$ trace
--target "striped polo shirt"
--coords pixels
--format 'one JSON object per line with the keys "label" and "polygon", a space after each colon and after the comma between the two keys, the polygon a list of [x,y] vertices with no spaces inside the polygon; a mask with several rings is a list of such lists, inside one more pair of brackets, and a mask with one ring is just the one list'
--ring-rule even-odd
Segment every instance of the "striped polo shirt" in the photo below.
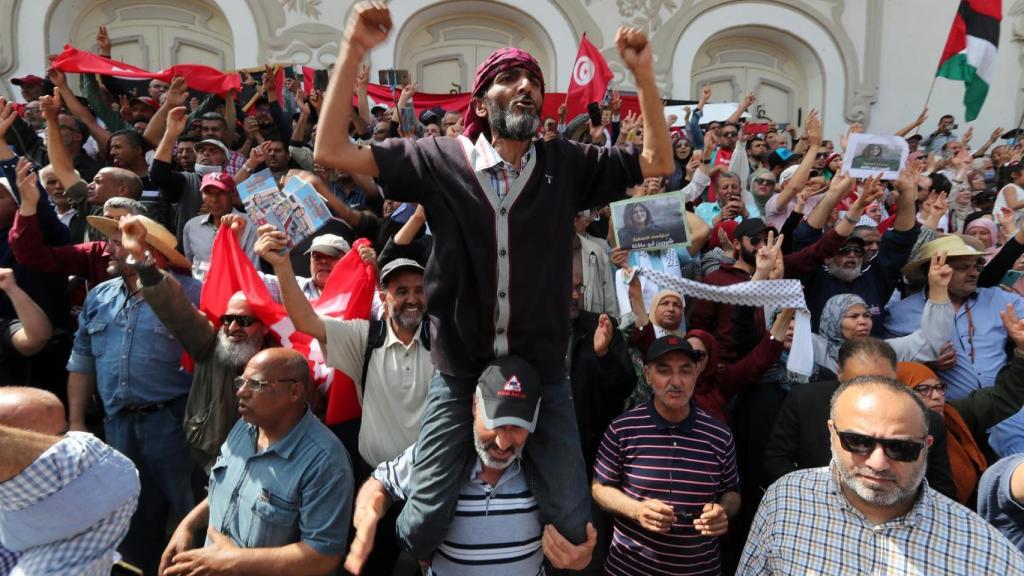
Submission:
{"label": "striped polo shirt", "polygon": [[[481,463],[478,457],[475,466],[461,489],[454,516],[444,540],[431,560],[431,575],[436,576],[543,576],[542,530],[536,501],[528,488],[520,459],[516,459],[504,472],[494,487],[476,478],[481,471]],[[381,463],[372,475],[381,482],[393,500],[407,500],[411,485],[414,444],[394,460]]]}
{"label": "striped polo shirt", "polygon": [[605,566],[606,574],[648,576],[666,574],[675,576],[720,574],[718,538],[700,535],[693,527],[693,520],[699,518],[705,504],[716,502],[724,492],[740,490],[733,439],[728,429],[690,401],[690,415],[679,423],[670,423],[657,412],[652,402],[645,403],[619,416],[610,423],[597,454],[594,479],[602,484],[617,487],[627,495],[637,500],[658,499],[674,507],[677,519],[668,533],[648,532],[630,518],[615,517],[613,539]]}

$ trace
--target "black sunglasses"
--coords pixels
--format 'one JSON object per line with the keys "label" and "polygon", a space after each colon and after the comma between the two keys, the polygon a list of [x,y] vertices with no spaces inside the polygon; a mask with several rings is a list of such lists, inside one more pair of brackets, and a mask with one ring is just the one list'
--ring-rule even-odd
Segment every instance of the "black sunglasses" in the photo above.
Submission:
{"label": "black sunglasses", "polygon": [[763,178],[757,178],[754,182],[759,185],[774,185],[775,181],[771,179]]}
{"label": "black sunglasses", "polygon": [[739,133],[735,131],[721,131],[720,135],[724,137],[736,137]]}
{"label": "black sunglasses", "polygon": [[865,250],[862,247],[855,245],[847,245],[840,248],[837,253],[839,255],[845,255],[850,254],[863,255]]}
{"label": "black sunglasses", "polygon": [[250,315],[235,315],[225,314],[220,317],[221,325],[227,326],[234,322],[243,328],[248,327],[259,321],[258,319]]}
{"label": "black sunglasses", "polygon": [[867,456],[875,450],[876,446],[881,445],[885,454],[889,459],[901,462],[915,462],[926,444],[912,440],[907,440],[880,438],[849,432],[837,432],[842,448],[848,452],[862,456]]}

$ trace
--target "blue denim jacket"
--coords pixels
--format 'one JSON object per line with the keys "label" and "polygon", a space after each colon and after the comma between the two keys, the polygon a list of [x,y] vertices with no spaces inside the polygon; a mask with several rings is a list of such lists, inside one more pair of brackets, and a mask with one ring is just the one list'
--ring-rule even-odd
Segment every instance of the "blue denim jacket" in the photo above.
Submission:
{"label": "blue denim jacket", "polygon": [[247,548],[278,547],[301,541],[322,555],[338,555],[344,552],[351,518],[354,481],[349,458],[341,442],[307,409],[305,415],[284,437],[260,452],[256,449],[257,427],[240,418],[227,438],[211,470],[209,489],[209,525],[229,537],[239,546]]}
{"label": "blue denim jacket", "polygon": [[[133,296],[121,277],[102,282],[88,294],[79,318],[79,326],[67,368],[68,372],[95,373],[98,390],[108,417],[113,416],[125,406],[149,404],[171,400],[189,394],[192,376],[180,368],[183,349],[175,337],[166,329],[140,295]],[[175,275],[193,304],[197,304],[202,285],[189,276]]]}

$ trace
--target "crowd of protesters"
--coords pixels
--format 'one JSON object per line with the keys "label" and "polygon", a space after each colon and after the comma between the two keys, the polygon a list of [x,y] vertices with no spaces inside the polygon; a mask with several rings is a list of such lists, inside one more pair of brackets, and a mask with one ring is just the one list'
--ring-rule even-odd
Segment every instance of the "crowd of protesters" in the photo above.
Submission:
{"label": "crowd of protesters", "polygon": [[[0,101],[0,441],[0,574],[372,574],[559,574],[1024,573],[1024,150],[1017,131],[996,130],[978,147],[948,114],[927,128],[927,111],[896,132],[911,150],[896,179],[853,178],[841,169],[853,124],[827,140],[817,112],[798,128],[749,130],[750,94],[728,119],[705,120],[710,87],[682,119],[665,115],[652,71],[652,46],[640,30],[620,28],[615,45],[636,90],[637,112],[623,113],[622,99],[613,91],[595,118],[542,117],[545,82],[536,59],[516,47],[497,50],[478,66],[468,110],[427,109],[409,122],[402,111],[417,95],[409,83],[392,106],[370,105],[365,57],[393,26],[386,7],[365,3],[355,8],[327,87],[306,93],[299,79],[243,74],[241,91],[198,95],[182,76],[140,87],[114,77],[84,73],[75,88],[58,68],[14,80],[26,104]],[[266,169],[280,187],[295,176],[312,185],[331,211],[332,220],[304,243],[247,213],[236,186]],[[344,275],[361,269],[374,284],[366,319],[324,312]],[[671,223],[633,202],[615,223],[610,203],[677,192],[685,206]],[[205,296],[240,277],[257,278],[268,299],[230,290],[214,315]],[[635,248],[683,223],[686,246]],[[339,378],[323,380],[329,368],[351,379],[351,396],[338,395]],[[97,35],[100,56],[110,57],[110,39],[102,26]],[[234,250],[229,268],[217,250]]]}

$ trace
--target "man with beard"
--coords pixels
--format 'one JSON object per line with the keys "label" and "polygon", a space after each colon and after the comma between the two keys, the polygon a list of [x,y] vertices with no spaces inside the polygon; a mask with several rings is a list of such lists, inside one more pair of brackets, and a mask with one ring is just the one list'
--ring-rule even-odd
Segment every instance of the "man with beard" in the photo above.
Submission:
{"label": "man with beard", "polygon": [[[817,326],[825,304],[832,296],[845,293],[857,294],[866,302],[873,321],[872,335],[877,337],[883,334],[882,313],[901,277],[900,270],[906,263],[921,231],[916,216],[917,183],[910,170],[905,170],[897,181],[898,207],[892,228],[881,236],[876,255],[869,266],[864,268],[867,240],[874,240],[874,236],[861,233],[853,234],[838,253],[804,279],[805,295],[811,315],[812,326]],[[878,198],[882,189],[877,180],[866,180],[854,205],[861,204],[861,198],[871,198],[859,211],[848,210],[844,217],[839,219],[837,226],[856,225],[868,205]],[[794,233],[794,246],[805,246],[816,239],[819,232],[802,226]]]}
{"label": "man with beard", "polygon": [[352,455],[359,454],[368,466],[363,468],[358,461],[354,467],[358,477],[362,467],[364,475],[382,462],[394,458],[415,441],[430,379],[434,369],[429,356],[429,336],[423,323],[426,305],[423,283],[423,267],[413,259],[399,258],[382,264],[380,274],[380,297],[384,305],[384,321],[340,320],[317,315],[297,283],[289,257],[281,252],[286,246],[283,234],[272,227],[261,227],[257,253],[273,265],[280,287],[283,302],[296,329],[318,339],[327,364],[351,376],[361,393],[362,423],[358,431],[358,451],[353,445]]}
{"label": "man with beard", "polygon": [[137,291],[138,269],[172,269],[188,300],[197,303],[201,286],[188,273],[189,263],[175,248],[175,238],[166,228],[144,216],[133,216],[130,221],[146,231],[143,244],[141,232],[133,232],[124,238],[116,220],[90,216],[89,223],[107,235],[108,273],[115,277],[90,290],[78,319],[79,326],[67,366],[70,429],[85,432],[85,412],[94,392],[98,392],[106,414],[103,426],[107,443],[131,459],[140,471],[141,491],[137,510],[121,550],[126,559],[147,573],[155,573],[169,514],[184,516],[195,504],[190,480],[192,465],[182,425],[193,376],[179,369],[183,348]]}
{"label": "man with beard", "polygon": [[[783,256],[785,278],[805,280],[817,272],[825,261],[836,253],[850,235],[856,221],[873,198],[867,194],[862,194],[847,212],[856,216],[851,220],[846,218],[829,230],[815,243],[800,250]],[[707,275],[703,281],[714,286],[727,286],[751,280],[756,268],[756,255],[759,247],[766,242],[775,234],[775,230],[769,227],[759,218],[750,218],[740,223],[734,231],[733,248],[738,257],[734,264],[724,264],[717,270]],[[732,305],[696,300],[692,307],[688,327],[707,331],[715,336],[719,343],[719,355],[721,363],[731,363],[737,360],[740,354],[733,346]],[[764,333],[764,321],[755,322],[760,335]]]}
{"label": "man with beard", "polygon": [[[470,473],[471,400],[480,372],[496,358],[517,354],[539,371],[542,383],[541,422],[524,456],[543,522],[552,522],[570,542],[584,543],[590,504],[569,384],[565,377],[565,353],[569,329],[567,296],[552,298],[549,286],[567,286],[571,283],[573,217],[579,211],[623,198],[627,188],[647,178],[673,173],[672,149],[652,67],[652,47],[642,31],[622,28],[616,38],[621,60],[634,76],[644,125],[644,148],[602,148],[562,139],[536,141],[545,86],[539,62],[528,53],[515,47],[496,50],[478,67],[462,136],[412,140],[401,138],[359,147],[339,130],[318,130],[314,159],[327,167],[375,176],[390,199],[423,204],[435,242],[425,281],[432,321],[432,361],[438,372],[430,386],[412,474],[416,490],[401,512],[397,530],[404,547],[418,560],[430,560],[447,532],[462,483]],[[378,3],[355,6],[326,96],[320,121],[326,126],[348,126],[351,114],[352,91],[358,66],[368,51],[385,41],[392,24],[388,9]]]}
{"label": "man with beard", "polygon": [[[208,473],[220,447],[239,416],[231,382],[242,372],[248,360],[264,347],[268,327],[255,317],[243,293],[233,295],[218,323],[213,323],[193,305],[175,276],[145,263],[135,266],[144,299],[169,332],[180,341],[195,363],[191,388],[185,411],[185,433],[194,460]],[[143,262],[143,249],[147,235],[146,228],[132,217],[125,217],[121,224],[123,236],[133,248],[129,252],[134,262]]]}
{"label": "man with beard", "polygon": [[[472,442],[476,452],[471,473],[460,477],[455,513],[449,528],[441,535],[442,543],[431,559],[431,573],[460,575],[483,574],[494,576],[515,576],[543,573],[542,562],[545,556],[555,568],[580,570],[589,562],[596,540],[593,526],[587,526],[587,542],[574,547],[551,525],[543,526],[534,496],[528,486],[522,460],[524,446],[537,425],[542,386],[539,374],[518,357],[505,357],[497,360],[482,373],[472,399],[473,431]],[[357,495],[354,525],[356,534],[345,563],[345,569],[354,574],[382,574],[368,569],[364,563],[380,532],[378,523],[394,502],[407,500],[418,488],[412,474],[416,445],[411,445],[395,459],[381,463]]]}
{"label": "man with beard", "polygon": [[787,475],[768,489],[755,517],[737,574],[1007,574],[1024,572],[1024,557],[993,527],[967,509],[935,492],[924,480],[927,454],[933,442],[926,421],[927,409],[915,391],[897,381],[881,376],[864,376],[845,383],[832,396],[828,426],[833,457],[828,467],[806,469]]}

